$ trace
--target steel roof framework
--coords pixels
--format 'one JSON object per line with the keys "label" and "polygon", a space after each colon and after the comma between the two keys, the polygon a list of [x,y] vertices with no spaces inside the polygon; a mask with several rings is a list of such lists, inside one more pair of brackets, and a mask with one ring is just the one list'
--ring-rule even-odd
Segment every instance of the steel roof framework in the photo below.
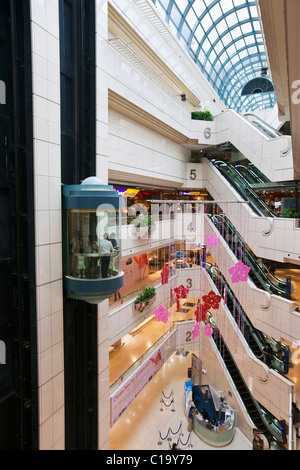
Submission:
{"label": "steel roof framework", "polygon": [[242,96],[242,90],[249,81],[260,76],[262,67],[267,67],[267,60],[255,0],[151,0],[163,14],[168,25],[174,29],[179,40],[187,50],[204,75],[227,107],[242,112],[271,108],[276,104],[275,92],[269,92],[246,96]]}

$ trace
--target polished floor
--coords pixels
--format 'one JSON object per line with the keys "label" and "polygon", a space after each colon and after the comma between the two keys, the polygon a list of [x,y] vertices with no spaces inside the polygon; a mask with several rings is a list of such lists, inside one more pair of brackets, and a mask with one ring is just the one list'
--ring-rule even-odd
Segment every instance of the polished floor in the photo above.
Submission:
{"label": "polished floor", "polygon": [[[166,436],[169,426],[174,433],[182,423],[184,436],[180,438],[184,444],[188,437],[186,429],[186,419],[184,415],[183,398],[183,388],[187,373],[187,369],[190,365],[190,358],[173,354],[158,374],[147,386],[112,428],[110,432],[110,449],[129,450],[135,449],[156,450],[168,450],[169,440],[162,441],[162,445],[158,444],[160,432],[162,437]],[[139,330],[123,337],[118,348],[111,352],[109,364],[111,385],[167,331],[167,326],[161,322],[156,322],[153,318]],[[300,401],[300,364],[292,364],[287,378],[295,384],[296,394],[295,399],[299,407]],[[176,392],[176,407],[174,413],[169,410],[160,411],[160,401],[162,390],[167,397],[172,389]],[[238,429],[234,441],[224,449],[248,449],[251,444]],[[293,293],[293,300],[300,304],[300,270],[296,269],[292,271]],[[173,321],[185,320],[193,317],[194,306],[186,313],[178,313],[174,305],[171,311]],[[210,449],[192,432],[192,445],[189,449]],[[285,270],[278,271],[275,275],[284,278],[286,274]],[[195,299],[181,300],[182,304],[188,302],[194,303]],[[172,441],[179,439],[177,434]],[[299,449],[299,439],[297,445]]]}
{"label": "polished floor", "polygon": [[[190,365],[190,356],[178,355],[174,353],[158,373],[138,396],[128,409],[119,419],[110,431],[110,450],[143,450],[164,451],[169,450],[173,442],[177,442],[180,449],[191,452],[197,450],[218,450],[206,444],[192,432],[190,438],[187,429],[187,421],[184,414],[184,384],[187,379],[187,370]],[[224,450],[252,450],[252,443],[236,428],[234,440],[227,446],[220,449]],[[161,404],[162,391],[167,398],[173,391],[174,401],[174,412],[173,405],[169,406],[172,399],[164,399],[166,406]]]}

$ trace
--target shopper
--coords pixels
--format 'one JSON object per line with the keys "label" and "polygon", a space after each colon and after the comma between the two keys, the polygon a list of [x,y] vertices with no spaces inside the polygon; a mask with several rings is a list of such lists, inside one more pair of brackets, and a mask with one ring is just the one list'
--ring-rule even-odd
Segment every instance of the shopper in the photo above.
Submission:
{"label": "shopper", "polygon": [[107,278],[108,276],[109,265],[112,253],[113,253],[113,246],[111,242],[109,241],[109,237],[108,233],[104,233],[103,240],[100,241],[99,253],[101,254],[100,260],[101,266],[101,274],[102,278]]}
{"label": "shopper", "polygon": [[79,273],[79,277],[84,278],[85,278],[85,270],[86,268],[85,263],[85,259],[84,252],[83,248],[79,248],[79,253],[77,257],[77,269]]}
{"label": "shopper", "polygon": [[196,410],[194,406],[191,406],[188,415],[188,432],[192,432],[193,428],[192,423],[193,425],[193,418],[194,418],[196,414]]}
{"label": "shopper", "polygon": [[203,408],[201,409],[201,413],[202,415],[204,420],[207,420],[209,416],[207,410]]}

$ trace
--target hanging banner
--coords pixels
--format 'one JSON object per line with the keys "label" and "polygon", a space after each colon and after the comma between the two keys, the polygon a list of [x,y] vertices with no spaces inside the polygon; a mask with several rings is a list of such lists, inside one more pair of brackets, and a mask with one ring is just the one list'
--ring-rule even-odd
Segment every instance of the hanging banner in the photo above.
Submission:
{"label": "hanging banner", "polygon": [[130,405],[149,382],[158,372],[161,368],[166,360],[165,343],[163,343],[160,348],[153,352],[151,356],[145,360],[140,367],[127,378],[110,397],[110,408],[111,416],[110,423],[111,427],[116,423],[119,418]]}

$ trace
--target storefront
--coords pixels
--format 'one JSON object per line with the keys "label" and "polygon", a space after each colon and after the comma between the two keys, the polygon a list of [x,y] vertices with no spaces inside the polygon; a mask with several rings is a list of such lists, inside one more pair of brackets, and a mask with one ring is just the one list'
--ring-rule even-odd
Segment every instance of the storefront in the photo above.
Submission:
{"label": "storefront", "polygon": [[206,189],[186,190],[178,190],[174,188],[155,188],[137,187],[134,185],[129,186],[117,185],[113,185],[113,186],[120,196],[124,197],[124,208],[122,214],[122,224],[130,224],[139,212],[143,217],[151,215],[151,201],[159,200],[164,201],[189,200],[193,201],[208,200],[212,200],[212,199]]}

